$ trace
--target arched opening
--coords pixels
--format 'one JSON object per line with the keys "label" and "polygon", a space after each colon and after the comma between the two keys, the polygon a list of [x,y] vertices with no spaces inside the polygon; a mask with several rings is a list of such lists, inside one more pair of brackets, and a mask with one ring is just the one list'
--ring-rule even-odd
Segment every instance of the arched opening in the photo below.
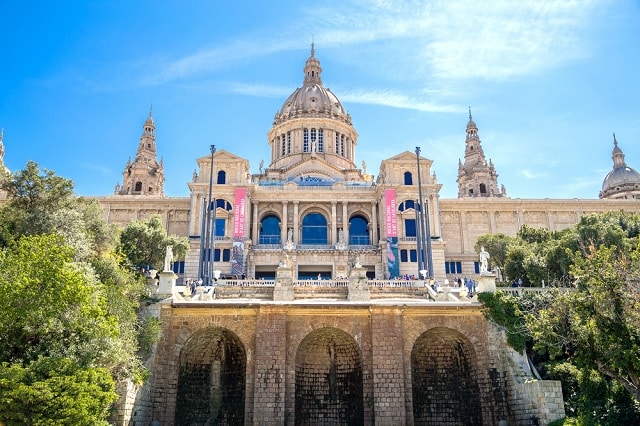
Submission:
{"label": "arched opening", "polygon": [[486,194],[487,192],[486,185],[483,183],[482,182],[479,186],[480,194]]}
{"label": "arched opening", "polygon": [[327,245],[327,220],[321,213],[309,213],[302,219],[302,244],[306,244]]}
{"label": "arched opening", "polygon": [[259,244],[280,244],[281,240],[280,233],[280,219],[274,215],[268,215],[263,218],[260,224]]}
{"label": "arched opening", "polygon": [[370,245],[370,240],[368,230],[368,220],[361,215],[355,215],[350,219],[349,224],[349,245]]}
{"label": "arched opening", "polygon": [[364,424],[364,411],[362,365],[362,357],[357,343],[350,335],[338,329],[329,327],[316,330],[305,337],[298,348],[296,355],[295,382],[295,425],[360,425]]}
{"label": "arched opening", "polygon": [[175,424],[184,425],[224,424],[231,425],[244,425],[245,395],[246,351],[239,338],[230,330],[218,327],[211,327],[193,335],[181,350],[179,358],[179,369],[176,401]]}
{"label": "arched opening", "polygon": [[226,182],[226,172],[222,170],[217,172],[217,179],[216,183],[219,184],[225,184]]}
{"label": "arched opening", "polygon": [[415,425],[440,424],[452,424],[479,425],[483,424],[475,353],[471,344],[464,336],[453,330],[440,327],[425,332],[416,340],[411,353],[413,412]]}
{"label": "arched opening", "polygon": [[141,192],[142,190],[142,182],[139,181],[135,183],[134,191],[137,192]]}
{"label": "arched opening", "polygon": [[412,173],[408,171],[407,170],[404,174],[404,185],[413,185]]}

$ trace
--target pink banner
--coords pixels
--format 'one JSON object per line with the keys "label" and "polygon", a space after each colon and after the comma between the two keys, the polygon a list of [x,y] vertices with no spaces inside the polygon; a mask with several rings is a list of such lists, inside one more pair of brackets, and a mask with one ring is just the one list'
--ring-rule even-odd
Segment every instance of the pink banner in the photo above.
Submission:
{"label": "pink banner", "polygon": [[397,226],[397,218],[396,214],[397,210],[396,201],[396,189],[385,189],[385,207],[386,229],[386,237],[397,237],[398,233]]}
{"label": "pink banner", "polygon": [[245,230],[246,204],[246,196],[247,188],[238,188],[235,190],[234,213],[233,236],[236,237],[245,237]]}

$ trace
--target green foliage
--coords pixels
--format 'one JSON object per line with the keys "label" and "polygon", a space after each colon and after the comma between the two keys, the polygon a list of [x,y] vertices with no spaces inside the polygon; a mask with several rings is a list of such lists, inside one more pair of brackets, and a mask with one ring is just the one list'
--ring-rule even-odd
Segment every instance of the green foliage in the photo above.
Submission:
{"label": "green foliage", "polygon": [[499,292],[494,293],[484,292],[478,294],[478,298],[484,305],[486,309],[485,314],[490,320],[506,331],[507,343],[518,352],[522,352],[525,350],[528,337],[525,327],[525,319],[520,309],[517,297]]}
{"label": "green foliage", "polygon": [[155,215],[146,220],[132,222],[123,229],[120,235],[120,242],[117,250],[129,261],[131,266],[137,267],[148,266],[152,266],[153,269],[162,270],[165,256],[165,250],[167,246],[172,246],[175,259],[184,259],[188,248],[188,239],[167,234],[160,216]]}
{"label": "green foliage", "polygon": [[66,243],[75,249],[76,260],[83,261],[106,250],[113,244],[114,233],[102,218],[100,204],[95,200],[91,201],[73,196],[73,185],[71,181],[55,175],[53,171],[44,169],[40,170],[38,164],[30,161],[24,170],[13,173],[8,179],[1,182],[0,187],[7,191],[9,202],[0,209],[0,246],[5,246],[24,235],[36,235],[56,233],[64,237]]}
{"label": "green foliage", "polygon": [[534,358],[546,363],[547,376],[562,380],[568,419],[561,424],[607,425],[640,424],[640,216],[625,212],[605,212],[607,213],[585,215],[575,227],[559,232],[553,232],[523,227],[516,238],[508,244],[506,252],[505,273],[513,279],[521,275],[526,284],[536,284],[543,279],[549,284],[571,280],[570,291],[548,291],[546,299],[508,298],[497,294],[493,296],[478,295],[490,312],[490,317],[506,329],[509,337],[520,334],[521,341],[509,344],[520,349],[523,341],[530,340],[529,348],[536,352]]}
{"label": "green foliage", "polygon": [[151,355],[153,345],[159,340],[161,331],[161,325],[160,320],[154,317],[147,316],[142,319],[140,332],[138,336],[139,342],[139,347],[142,354],[147,357]]}
{"label": "green foliage", "polygon": [[114,384],[107,370],[101,368],[83,367],[68,358],[53,358],[43,357],[31,362],[25,368],[19,364],[0,364],[0,421],[8,426],[17,425],[49,426],[54,425],[108,425],[107,420],[110,406],[117,398],[114,388]]}
{"label": "green foliage", "polygon": [[481,247],[484,247],[487,252],[490,253],[491,257],[489,261],[489,264],[503,269],[506,261],[508,247],[511,245],[515,238],[499,233],[497,234],[486,234],[479,236],[474,248],[476,252],[480,252]]}
{"label": "green foliage", "polygon": [[0,253],[0,361],[25,362],[36,360],[40,356],[70,357],[85,366],[104,356],[111,339],[117,336],[117,323],[106,311],[107,304],[103,294],[95,283],[72,263],[73,250],[64,244],[61,237],[56,235],[24,236]]}

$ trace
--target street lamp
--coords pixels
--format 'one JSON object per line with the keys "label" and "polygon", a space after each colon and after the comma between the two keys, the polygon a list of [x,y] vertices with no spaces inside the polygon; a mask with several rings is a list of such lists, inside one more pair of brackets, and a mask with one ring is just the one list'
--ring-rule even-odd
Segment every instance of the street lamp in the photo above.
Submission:
{"label": "street lamp", "polygon": [[[429,217],[428,197],[426,205],[423,201],[423,196],[421,180],[420,163],[420,147],[416,147],[417,167],[418,186],[420,207],[420,219],[419,224],[421,232],[420,232],[422,240],[419,245],[419,259],[422,257],[429,275],[433,279],[432,251],[431,248],[431,241]],[[424,252],[426,246],[426,259],[424,259]]]}
{"label": "street lamp", "polygon": [[214,220],[215,221],[215,206],[212,205],[213,201],[212,196],[213,177],[214,159],[214,155],[216,151],[215,145],[210,145],[211,157],[211,161],[209,185],[209,192],[205,210],[206,214],[206,219],[203,220],[201,243],[202,244],[201,253],[201,259],[200,277],[204,282],[205,285],[211,285],[211,276],[214,264],[213,258],[214,254],[215,240],[214,236],[215,230],[215,223],[213,225],[211,218],[212,210],[213,208]]}

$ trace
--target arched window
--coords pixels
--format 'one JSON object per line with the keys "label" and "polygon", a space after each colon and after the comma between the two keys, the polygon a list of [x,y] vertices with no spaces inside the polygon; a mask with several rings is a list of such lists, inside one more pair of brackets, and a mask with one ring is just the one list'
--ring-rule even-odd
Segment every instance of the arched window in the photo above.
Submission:
{"label": "arched window", "polygon": [[414,202],[414,200],[406,200],[399,204],[398,209],[398,210],[402,212],[409,209],[415,209],[419,211],[419,207],[420,207],[418,203]]}
{"label": "arched window", "polygon": [[274,215],[268,215],[262,219],[260,227],[259,244],[280,244],[281,240],[280,235],[280,219]]}
{"label": "arched window", "polygon": [[141,192],[142,190],[142,182],[139,181],[135,183],[135,187],[134,191],[137,192]]}
{"label": "arched window", "polygon": [[412,173],[408,171],[404,173],[404,184],[407,185],[413,185]]}
{"label": "arched window", "polygon": [[323,129],[318,129],[318,152],[324,152],[324,146]]}
{"label": "arched window", "polygon": [[218,172],[217,177],[217,184],[225,184],[226,182],[226,172],[222,170]]}
{"label": "arched window", "polygon": [[481,183],[480,186],[480,194],[485,194],[487,193],[486,186],[484,183]]}
{"label": "arched window", "polygon": [[303,152],[309,152],[310,148],[309,147],[309,131],[306,127],[303,131]]}
{"label": "arched window", "polygon": [[368,230],[368,221],[364,217],[360,215],[356,215],[351,218],[349,222],[349,245],[369,245],[370,243],[369,235]]}
{"label": "arched window", "polygon": [[321,213],[309,213],[302,219],[302,244],[306,244],[327,245],[327,220]]}

